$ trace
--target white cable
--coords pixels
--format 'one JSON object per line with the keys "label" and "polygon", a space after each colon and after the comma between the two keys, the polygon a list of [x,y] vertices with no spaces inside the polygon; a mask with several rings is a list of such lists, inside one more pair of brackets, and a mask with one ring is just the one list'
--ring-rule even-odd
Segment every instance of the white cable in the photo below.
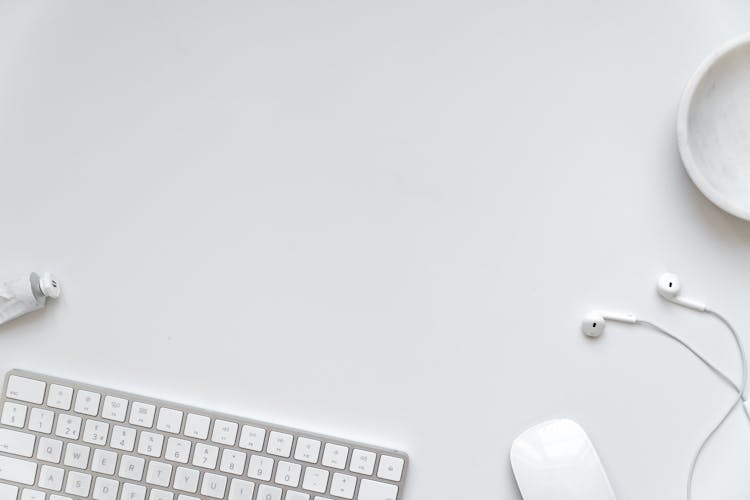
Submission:
{"label": "white cable", "polygon": [[[712,371],[736,391],[737,397],[727,411],[706,436],[696,451],[690,466],[687,482],[687,500],[691,500],[694,476],[698,461],[708,443],[725,422],[739,403],[747,400],[744,395],[747,383],[747,369],[745,352],[738,334],[729,321],[716,311],[705,308],[705,312],[715,317],[729,329],[734,339],[738,349],[742,365],[742,379],[739,385],[683,340],[665,329],[653,323],[643,320],[637,320],[636,323],[649,327],[676,341],[694,355]],[[744,404],[745,416],[750,420],[750,414]]]}

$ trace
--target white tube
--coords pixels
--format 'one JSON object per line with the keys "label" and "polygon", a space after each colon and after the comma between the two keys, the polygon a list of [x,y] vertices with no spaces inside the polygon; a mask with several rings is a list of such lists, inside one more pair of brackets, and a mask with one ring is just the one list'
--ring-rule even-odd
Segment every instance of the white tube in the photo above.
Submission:
{"label": "white tube", "polygon": [[0,325],[25,314],[45,307],[47,297],[58,298],[60,291],[59,282],[47,272],[41,278],[34,272],[16,279],[0,284]]}

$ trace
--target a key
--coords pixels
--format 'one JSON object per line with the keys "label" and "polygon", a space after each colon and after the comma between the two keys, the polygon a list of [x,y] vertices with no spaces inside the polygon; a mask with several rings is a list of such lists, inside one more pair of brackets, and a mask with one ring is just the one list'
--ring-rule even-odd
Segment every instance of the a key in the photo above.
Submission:
{"label": "a key", "polygon": [[243,425],[239,442],[240,447],[254,451],[259,451],[263,450],[263,447],[265,435],[265,430],[254,426]]}
{"label": "a key", "polygon": [[51,384],[47,400],[47,406],[48,406],[66,411],[70,410],[73,393],[73,389],[69,387],[55,384]]}
{"label": "a key", "polygon": [[65,465],[82,469],[87,469],[90,450],[89,447],[73,443],[67,443],[64,461]]}
{"label": "a key", "polygon": [[59,463],[61,458],[63,444],[62,441],[45,437],[40,437],[37,452],[37,459],[55,463]]}
{"label": "a key", "polygon": [[115,480],[102,477],[97,477],[95,481],[92,496],[94,500],[116,500],[119,487],[119,482]]}
{"label": "a key", "polygon": [[311,495],[296,491],[287,491],[286,495],[285,496],[285,500],[309,500]]}
{"label": "a key", "polygon": [[236,423],[218,419],[213,422],[214,424],[211,439],[213,442],[229,446],[233,446],[235,444],[238,425]]}
{"label": "a key", "polygon": [[115,425],[113,429],[110,445],[112,448],[132,452],[134,448],[136,433],[135,429]]}
{"label": "a key", "polygon": [[258,491],[257,500],[281,500],[282,496],[282,492],[281,488],[271,486],[263,484],[259,486]]}
{"label": "a key", "polygon": [[201,489],[201,495],[219,499],[223,498],[226,486],[227,477],[207,472],[204,474]]}
{"label": "a key", "polygon": [[88,496],[89,494],[91,482],[91,475],[74,471],[69,471],[66,485],[65,492],[74,496],[84,498]]}
{"label": "a key", "polygon": [[16,500],[18,492],[18,488],[16,486],[0,483],[0,500]]}
{"label": "a key", "polygon": [[173,492],[153,488],[149,495],[149,500],[173,500],[174,496]]}
{"label": "a key", "polygon": [[205,416],[189,413],[186,419],[184,434],[188,436],[200,439],[207,439],[210,422],[210,418]]}
{"label": "a key", "polygon": [[230,449],[223,449],[222,455],[220,469],[223,472],[240,475],[243,473],[246,457],[245,453]]}
{"label": "a key", "polygon": [[300,437],[297,441],[294,458],[297,460],[312,463],[317,463],[318,458],[321,445],[320,441],[304,437]]}
{"label": "a key", "polygon": [[78,390],[76,397],[75,406],[74,408],[75,412],[92,416],[96,416],[98,412],[101,395],[100,394],[84,390]]}
{"label": "a key", "polygon": [[57,491],[61,491],[63,483],[64,473],[63,469],[46,465],[42,465],[39,476],[38,485],[43,488]]}
{"label": "a key", "polygon": [[81,424],[81,418],[77,416],[62,414],[58,415],[55,434],[58,436],[68,438],[72,440],[77,440],[79,436]]}
{"label": "a key", "polygon": [[8,429],[0,429],[0,451],[26,457],[32,457],[36,436],[34,435]]}
{"label": "a key", "polygon": [[140,481],[143,475],[143,471],[145,464],[145,460],[141,458],[127,455],[121,455],[120,464],[118,475],[122,478],[136,481]]}
{"label": "a key", "polygon": [[13,399],[39,404],[43,402],[46,385],[44,382],[14,375],[11,375],[8,380],[7,387],[6,396]]}
{"label": "a key", "polygon": [[24,428],[27,409],[26,405],[6,401],[3,406],[2,417],[0,417],[0,422],[6,425],[20,428]]}
{"label": "a key", "polygon": [[231,482],[228,496],[228,500],[252,500],[252,496],[254,491],[255,485],[253,482],[234,478]]}
{"label": "a key", "polygon": [[270,454],[283,457],[289,457],[291,452],[293,436],[289,434],[273,431],[269,435],[267,451]]}
{"label": "a key", "polygon": [[153,457],[159,457],[161,454],[163,443],[163,435],[145,431],[142,431],[140,435],[138,446],[138,453],[141,454]]}
{"label": "a key", "polygon": [[282,485],[294,487],[298,486],[301,473],[301,465],[284,461],[280,461],[278,464],[275,477],[275,482]]}
{"label": "a key", "polygon": [[28,427],[29,430],[50,434],[53,426],[54,414],[52,411],[39,408],[32,408],[30,412]]}
{"label": "a key", "polygon": [[199,474],[199,470],[182,467],[177,467],[173,487],[179,490],[191,493],[195,493],[197,489]]}
{"label": "a key", "polygon": [[24,488],[22,491],[21,500],[45,500],[46,495],[44,492],[37,490],[28,488]]}
{"label": "a key", "polygon": [[35,481],[37,467],[36,463],[4,456],[0,456],[0,479],[29,485],[33,485]]}
{"label": "a key", "polygon": [[352,453],[352,457],[349,470],[353,472],[368,475],[372,475],[375,464],[375,453],[358,449],[354,449]]}
{"label": "a key", "polygon": [[128,401],[125,399],[112,396],[106,396],[103,404],[101,416],[106,419],[112,420],[124,423],[128,405]]}
{"label": "a key", "polygon": [[91,468],[92,471],[104,474],[112,475],[114,474],[117,458],[117,454],[111,451],[102,449],[95,449],[94,451]]}
{"label": "a key", "polygon": [[166,432],[177,434],[180,433],[183,413],[180,411],[164,407],[159,410],[159,416],[157,422],[157,429]]}
{"label": "a key", "polygon": [[186,440],[185,440],[172,437],[168,438],[165,455],[165,459],[181,463],[187,463],[191,447],[191,442]]}
{"label": "a key", "polygon": [[340,473],[334,473],[331,483],[330,492],[331,495],[351,500],[353,498],[356,484],[356,477]]}
{"label": "a key", "polygon": [[380,478],[396,482],[400,481],[402,474],[404,464],[404,460],[402,458],[385,455],[382,455],[379,463],[377,475]]}
{"label": "a key", "polygon": [[146,488],[141,485],[137,485],[129,483],[124,483],[122,487],[121,500],[145,500],[146,492]]}
{"label": "a key", "polygon": [[134,425],[148,428],[152,427],[155,413],[155,406],[153,405],[140,402],[133,402],[132,404],[129,422]]}
{"label": "a key", "polygon": [[348,454],[348,448],[344,446],[330,443],[327,443],[324,448],[322,461],[322,465],[343,470],[345,467]]}
{"label": "a key", "polygon": [[89,443],[101,446],[105,446],[107,441],[109,427],[108,423],[90,419],[88,419],[84,426],[83,437],[83,441]]}
{"label": "a key", "polygon": [[172,470],[172,466],[163,462],[151,461],[148,468],[146,478],[147,483],[165,487],[169,486]]}
{"label": "a key", "polygon": [[217,462],[218,452],[218,448],[214,446],[201,443],[196,443],[192,464],[199,467],[211,469],[215,468]]}
{"label": "a key", "polygon": [[363,479],[360,484],[360,487],[357,499],[360,500],[396,500],[398,492],[398,488],[397,486],[367,479]]}
{"label": "a key", "polygon": [[268,481],[270,480],[274,463],[274,460],[268,457],[264,457],[256,455],[252,455],[248,467],[248,476],[252,478],[264,481]]}
{"label": "a key", "polygon": [[303,489],[319,493],[325,493],[328,483],[329,471],[311,467],[306,467],[303,482]]}

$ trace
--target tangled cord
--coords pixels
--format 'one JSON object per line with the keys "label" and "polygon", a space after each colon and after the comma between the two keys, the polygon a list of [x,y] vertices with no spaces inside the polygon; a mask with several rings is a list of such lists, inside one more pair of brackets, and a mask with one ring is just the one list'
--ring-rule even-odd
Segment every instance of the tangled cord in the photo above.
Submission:
{"label": "tangled cord", "polygon": [[[740,355],[742,370],[742,377],[739,385],[683,340],[660,326],[645,320],[637,320],[636,323],[653,329],[679,343],[737,392],[737,397],[729,408],[702,441],[693,458],[689,470],[687,482],[687,500],[692,500],[692,494],[695,471],[700,457],[709,442],[726,421],[738,404],[746,401],[744,394],[747,382],[747,369],[745,352],[738,334],[728,320],[718,312],[707,308],[704,312],[713,316],[723,323],[731,333],[735,341]],[[750,415],[747,406],[743,405],[746,416],[750,422]]]}

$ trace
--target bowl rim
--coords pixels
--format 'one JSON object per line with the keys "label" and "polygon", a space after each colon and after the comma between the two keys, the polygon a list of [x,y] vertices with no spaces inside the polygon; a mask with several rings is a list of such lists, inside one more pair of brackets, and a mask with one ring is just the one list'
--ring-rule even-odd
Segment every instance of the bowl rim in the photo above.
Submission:
{"label": "bowl rim", "polygon": [[676,123],[678,147],[684,168],[693,182],[709,200],[723,210],[740,218],[750,221],[750,209],[745,209],[733,203],[732,199],[727,197],[713,186],[704,175],[693,155],[689,142],[688,129],[688,121],[696,90],[710,69],[730,54],[737,49],[750,44],[750,32],[738,36],[730,40],[706,57],[689,80],[682,95],[678,110]]}

